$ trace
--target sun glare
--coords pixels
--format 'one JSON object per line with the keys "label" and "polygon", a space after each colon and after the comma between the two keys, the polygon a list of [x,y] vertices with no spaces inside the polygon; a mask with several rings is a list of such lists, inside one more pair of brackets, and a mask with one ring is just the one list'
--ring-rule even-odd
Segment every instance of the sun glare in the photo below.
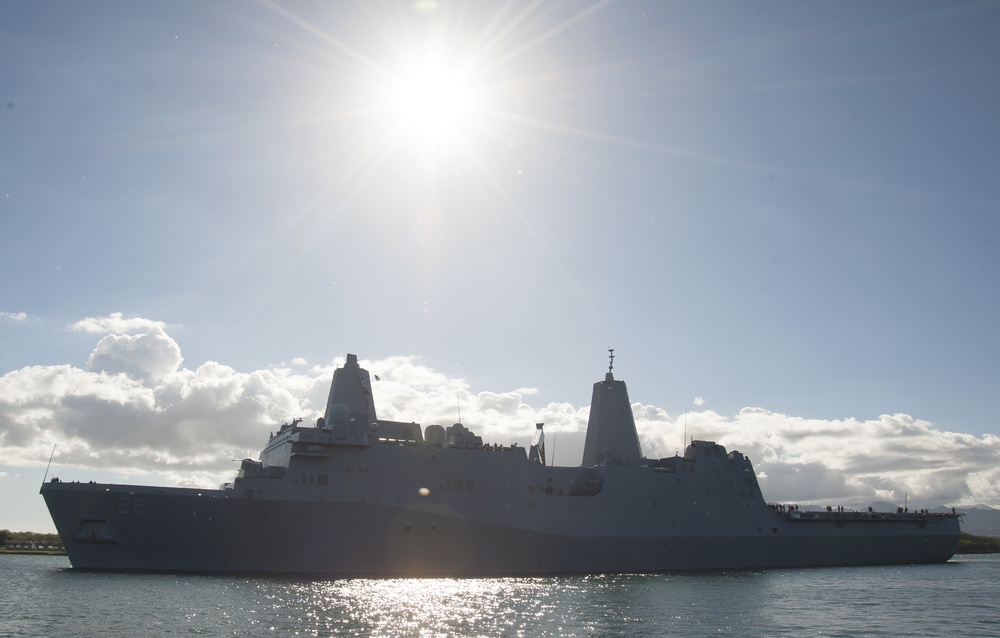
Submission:
{"label": "sun glare", "polygon": [[477,99],[471,83],[458,67],[452,66],[437,58],[429,58],[412,65],[397,77],[389,92],[386,107],[394,126],[396,135],[417,141],[424,145],[436,147],[452,143],[471,130],[477,106]]}

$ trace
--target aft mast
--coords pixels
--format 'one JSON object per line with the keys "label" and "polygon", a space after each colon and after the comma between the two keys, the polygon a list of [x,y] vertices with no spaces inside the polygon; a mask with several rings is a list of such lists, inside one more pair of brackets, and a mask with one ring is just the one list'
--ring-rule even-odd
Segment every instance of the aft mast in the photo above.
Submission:
{"label": "aft mast", "polygon": [[327,427],[339,426],[347,426],[358,431],[367,432],[370,425],[378,421],[373,400],[369,372],[359,366],[357,355],[349,353],[343,367],[335,370],[324,416],[324,422]]}
{"label": "aft mast", "polygon": [[614,348],[609,348],[609,368],[604,381],[594,384],[583,459],[583,466],[591,466],[603,463],[621,463],[626,464],[640,461],[642,457],[641,450],[625,382],[613,378]]}

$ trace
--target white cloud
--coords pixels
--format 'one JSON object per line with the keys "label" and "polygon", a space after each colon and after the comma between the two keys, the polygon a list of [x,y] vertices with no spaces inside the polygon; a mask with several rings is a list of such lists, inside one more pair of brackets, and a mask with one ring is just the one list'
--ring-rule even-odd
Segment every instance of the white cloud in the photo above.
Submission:
{"label": "white cloud", "polygon": [[25,322],[29,319],[27,313],[23,312],[6,312],[0,311],[0,318],[8,319],[9,320],[19,322]]}
{"label": "white cloud", "polygon": [[168,335],[160,325],[151,325],[146,327],[146,332],[137,335],[121,334],[110,334],[101,339],[88,359],[87,366],[88,370],[113,374],[125,374],[141,380],[158,381],[167,375],[177,371],[182,361],[180,349],[176,342]]}
{"label": "white cloud", "polygon": [[704,398],[700,396],[696,396],[693,401],[693,405],[700,407],[700,406],[704,405],[705,401],[705,399]]}
{"label": "white cloud", "polygon": [[[73,326],[80,331],[102,334],[84,370],[68,365],[26,367],[0,377],[0,453],[9,465],[44,466],[54,443],[58,444],[54,467],[155,474],[170,484],[209,486],[231,479],[234,458],[255,457],[270,431],[293,416],[311,422],[323,412],[335,364],[311,364],[299,358],[284,366],[246,373],[210,360],[193,368],[184,367],[180,347],[167,333],[163,322],[117,315],[86,319]],[[632,407],[644,455],[651,458],[683,453],[683,436],[716,441],[751,457],[766,497],[771,501],[865,506],[876,499],[901,503],[905,491],[914,507],[979,503],[1000,505],[1000,438],[942,431],[933,424],[904,414],[882,415],[873,419],[810,420],[750,406],[730,417],[705,409],[673,417],[660,407],[635,403]],[[551,456],[557,444],[559,465],[573,465],[580,460],[590,407],[558,402],[539,407],[527,403],[535,389],[475,390],[465,381],[421,365],[415,357],[397,357],[361,363],[381,379],[373,384],[379,418],[449,425],[459,419],[489,442],[529,444],[536,422],[545,422]]]}
{"label": "white cloud", "polygon": [[73,324],[71,328],[76,331],[99,334],[126,334],[145,331],[155,326],[165,331],[166,324],[160,322],[138,317],[124,317],[122,313],[116,312],[104,317],[88,317]]}
{"label": "white cloud", "polygon": [[[937,429],[933,424],[904,414],[884,415],[863,421],[854,419],[830,420],[805,419],[756,408],[746,408],[731,419],[710,411],[686,414],[688,433],[697,439],[715,440],[731,450],[736,449],[748,455],[754,463],[764,491],[773,500],[796,502],[828,502],[862,505],[878,499],[902,503],[905,492],[912,501],[929,505],[971,503],[984,498],[986,503],[997,503],[1000,490],[996,486],[1000,471],[996,469],[1000,455],[1000,438],[990,435],[981,438]],[[677,448],[675,428],[666,428],[672,434],[646,437],[654,449],[664,449],[670,444]],[[641,424],[640,432],[650,431],[649,424]]]}

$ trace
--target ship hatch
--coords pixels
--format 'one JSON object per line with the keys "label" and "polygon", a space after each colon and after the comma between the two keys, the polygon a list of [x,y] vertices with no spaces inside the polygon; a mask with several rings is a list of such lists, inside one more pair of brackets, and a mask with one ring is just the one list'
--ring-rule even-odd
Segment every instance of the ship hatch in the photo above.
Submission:
{"label": "ship hatch", "polygon": [[89,518],[91,519],[81,519],[79,525],[77,532],[72,540],[76,543],[112,544],[119,545],[123,544],[117,534],[115,533],[107,519]]}

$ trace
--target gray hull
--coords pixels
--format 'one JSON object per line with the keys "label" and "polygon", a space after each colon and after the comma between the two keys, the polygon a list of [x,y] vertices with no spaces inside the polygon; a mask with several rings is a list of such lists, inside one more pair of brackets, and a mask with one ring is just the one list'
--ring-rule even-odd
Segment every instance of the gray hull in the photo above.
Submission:
{"label": "gray hull", "polygon": [[287,425],[269,439],[258,461],[245,460],[235,481],[218,490],[49,482],[40,489],[75,569],[318,574],[341,576],[475,576],[629,572],[945,562],[955,553],[960,536],[959,515],[926,513],[802,512],[765,503],[750,460],[709,441],[693,441],[683,456],[652,460],[641,457],[625,384],[609,375],[595,386],[583,466],[547,467],[540,424],[531,449],[488,445],[462,425],[421,427],[376,418],[367,374],[350,354],[347,366],[336,371],[326,413],[313,428]]}
{"label": "gray hull", "polygon": [[656,536],[607,531],[608,535],[555,533],[378,504],[256,500],[226,497],[223,491],[149,490],[141,487],[48,483],[42,491],[75,568],[125,570],[284,573],[385,576],[509,575],[617,572],[651,572],[680,570],[946,562],[955,552],[959,536],[957,517],[914,514],[908,519],[859,519],[795,520],[766,508],[758,528],[747,529],[731,524],[693,534],[688,524],[663,524],[671,532]]}

